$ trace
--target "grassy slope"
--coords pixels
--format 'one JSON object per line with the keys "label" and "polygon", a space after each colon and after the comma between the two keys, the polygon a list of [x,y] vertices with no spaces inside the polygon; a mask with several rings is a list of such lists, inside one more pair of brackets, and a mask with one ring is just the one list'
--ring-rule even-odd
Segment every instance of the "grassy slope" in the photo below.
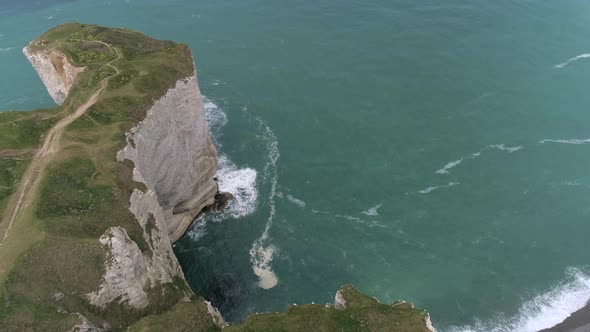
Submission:
{"label": "grassy slope", "polygon": [[[113,47],[122,53],[123,59],[111,63],[122,72],[109,79],[107,88],[87,113],[69,126],[62,137],[60,151],[45,173],[34,208],[11,230],[10,238],[20,245],[13,250],[23,250],[23,242],[29,246],[14,265],[5,280],[0,279],[0,331],[50,331],[62,329],[64,321],[76,322],[69,313],[78,311],[94,322],[109,321],[115,330],[128,325],[147,314],[163,312],[177,303],[186,284],[180,279],[173,285],[155,288],[150,294],[153,305],[141,311],[131,310],[123,304],[113,306],[101,312],[88,304],[84,295],[96,289],[104,270],[105,253],[96,239],[110,226],[123,226],[143,250],[149,250],[142,236],[142,231],[128,210],[129,195],[138,185],[131,180],[132,164],[116,162],[115,155],[125,142],[124,133],[145,117],[145,111],[179,79],[192,75],[194,70],[190,51],[186,45],[152,39],[139,33],[123,29],[112,29],[89,25],[67,24],[51,30],[42,36],[33,44],[32,48],[55,48],[67,55],[74,65],[88,67],[79,76],[64,105],[29,118],[33,113],[3,113],[0,117],[0,149],[22,149],[34,147],[39,144],[39,136],[59,119],[59,114],[67,114],[86,101],[98,87],[101,80],[114,74],[113,69],[104,65],[115,57]],[[26,159],[0,175],[0,184],[9,183],[5,196],[9,195],[26,165]],[[51,297],[59,291],[65,295],[59,302]],[[3,250],[11,250],[10,242]],[[4,125],[14,130],[2,130]]]}
{"label": "grassy slope", "polygon": [[206,304],[201,301],[195,301],[191,302],[183,302],[178,304],[167,312],[160,314],[147,316],[127,329],[131,332],[172,331],[179,332],[209,332],[220,331],[221,329],[215,325],[209,317]]}
{"label": "grassy slope", "polygon": [[251,316],[241,325],[229,327],[223,330],[230,332],[267,332],[290,331],[294,332],[303,331],[375,331],[408,332],[427,332],[425,325],[426,311],[414,309],[412,305],[407,303],[400,303],[389,305],[381,304],[375,299],[362,294],[350,286],[345,286],[340,290],[347,304],[346,309],[336,310],[333,306],[317,305],[291,306],[283,313],[275,314],[260,314]]}

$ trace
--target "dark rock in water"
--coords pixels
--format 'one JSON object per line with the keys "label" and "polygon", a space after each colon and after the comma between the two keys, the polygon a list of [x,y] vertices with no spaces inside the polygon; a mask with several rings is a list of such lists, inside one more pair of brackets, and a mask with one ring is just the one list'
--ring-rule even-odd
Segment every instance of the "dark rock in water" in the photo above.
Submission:
{"label": "dark rock in water", "polygon": [[223,192],[219,192],[219,191],[215,194],[214,199],[214,203],[206,207],[203,211],[206,212],[213,212],[220,211],[226,208],[230,201],[234,199],[234,197],[231,193]]}

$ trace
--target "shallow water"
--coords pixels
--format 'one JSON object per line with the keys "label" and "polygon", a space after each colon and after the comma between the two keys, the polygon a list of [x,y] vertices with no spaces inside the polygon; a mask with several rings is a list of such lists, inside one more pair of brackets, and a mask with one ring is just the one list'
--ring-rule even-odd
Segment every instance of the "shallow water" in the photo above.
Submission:
{"label": "shallow water", "polygon": [[190,283],[197,292],[212,300],[230,321],[239,321],[253,312],[278,311],[290,303],[331,302],[340,284],[349,283],[387,303],[402,298],[428,309],[440,330],[509,331],[533,331],[559,322],[590,298],[588,244],[590,205],[590,94],[586,92],[590,68],[588,37],[590,3],[579,1],[401,1],[297,1],[271,3],[251,0],[209,1],[83,1],[0,5],[0,109],[27,109],[51,106],[51,100],[19,49],[40,33],[61,22],[78,21],[133,28],[157,37],[187,42],[194,51],[215,139],[222,157],[220,177],[226,190],[236,193],[239,199],[228,211],[202,220],[174,247]]}

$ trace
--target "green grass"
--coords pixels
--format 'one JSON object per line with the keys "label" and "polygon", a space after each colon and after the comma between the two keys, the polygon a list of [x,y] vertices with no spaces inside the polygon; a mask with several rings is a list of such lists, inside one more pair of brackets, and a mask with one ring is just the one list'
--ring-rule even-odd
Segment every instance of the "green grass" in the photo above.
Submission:
{"label": "green grass", "polygon": [[190,302],[181,302],[177,304],[167,312],[161,314],[151,315],[146,317],[129,327],[128,332],[154,332],[165,331],[188,332],[212,332],[221,331],[221,329],[215,325],[209,317],[206,304],[201,300],[194,300]]}
{"label": "green grass", "polygon": [[426,311],[415,309],[409,304],[404,303],[391,305],[381,304],[375,299],[362,294],[349,285],[344,287],[341,291],[347,303],[346,310],[337,310],[332,306],[316,305],[290,306],[285,312],[276,314],[258,314],[250,316],[243,324],[225,328],[224,331],[231,332],[294,332],[315,331],[319,332],[326,331],[354,331],[413,332],[428,331],[425,326]]}
{"label": "green grass", "polygon": [[4,158],[0,159],[0,214],[1,216],[7,200],[14,191],[21,177],[30,161],[30,156],[24,156],[26,157]]}
{"label": "green grass", "polygon": [[54,110],[43,110],[28,112],[0,112],[0,151],[6,149],[23,149],[36,147],[40,144],[42,136],[62,117],[58,108]]}

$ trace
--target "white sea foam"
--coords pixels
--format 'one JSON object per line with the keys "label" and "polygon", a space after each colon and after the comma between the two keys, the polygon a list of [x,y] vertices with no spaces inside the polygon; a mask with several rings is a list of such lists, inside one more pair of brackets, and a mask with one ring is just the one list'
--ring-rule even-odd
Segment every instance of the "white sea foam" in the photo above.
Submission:
{"label": "white sea foam", "polygon": [[213,142],[219,151],[222,145],[219,141],[223,133],[222,128],[226,125],[228,121],[227,116],[224,111],[213,102],[204,96],[203,100],[203,104],[206,118]]}
{"label": "white sea foam", "polygon": [[10,51],[14,48],[12,47],[7,47],[5,48],[0,48],[0,54],[9,52]]}
{"label": "white sea foam", "polygon": [[477,321],[473,326],[451,327],[448,331],[456,332],[534,332],[557,325],[563,321],[573,313],[582,308],[587,304],[590,299],[590,275],[578,269],[571,268],[566,273],[567,277],[560,283],[545,293],[537,296],[530,300],[522,304],[517,314],[512,317],[498,316],[497,318],[487,321]]}
{"label": "white sea foam", "polygon": [[[218,169],[216,174],[220,191],[231,193],[234,197],[225,210],[217,215],[212,215],[211,219],[218,221],[228,218],[240,218],[250,214],[255,211],[258,193],[256,185],[257,171],[251,168],[238,168],[231,160],[228,156],[220,152],[218,158]],[[223,110],[205,96],[204,103],[205,114],[211,134],[212,139],[217,150],[220,151],[222,146],[220,142],[223,128],[228,122],[227,116]]]}
{"label": "white sea foam", "polygon": [[590,139],[544,139],[538,142],[542,143],[540,144],[550,143],[554,143],[571,144],[578,145],[588,143],[590,143]]}
{"label": "white sea foam", "polygon": [[496,149],[507,152],[512,153],[524,149],[524,147],[519,145],[520,146],[508,146],[504,144],[496,144],[492,145],[489,145],[478,151],[462,157],[460,159],[452,161],[448,163],[442,168],[434,172],[437,174],[450,174],[449,170],[461,164],[464,160],[475,159],[481,156],[483,152],[489,149]]}
{"label": "white sea foam", "polygon": [[444,167],[440,169],[435,172],[437,174],[448,174],[450,169],[451,169],[457,166],[463,162],[463,158],[461,158],[461,159],[449,162]]}
{"label": "white sea foam", "polygon": [[382,202],[377,205],[366,210],[361,212],[363,214],[369,216],[377,216],[379,215],[378,210],[382,205],[384,203]]}
{"label": "white sea foam", "polygon": [[251,168],[237,168],[235,164],[225,155],[221,154],[218,159],[218,169],[217,174],[219,189],[222,192],[228,192],[232,194],[234,198],[227,207],[226,211],[232,218],[240,218],[248,215],[255,211],[258,193],[256,186],[256,182],[257,172]]}
{"label": "white sea foam", "polygon": [[427,194],[433,191],[443,188],[449,188],[461,184],[458,182],[450,182],[446,185],[438,186],[431,186],[419,191],[418,192],[418,193],[423,194]]}
{"label": "white sea foam", "polygon": [[305,208],[306,206],[306,202],[291,195],[292,194],[287,194],[287,196],[286,196],[289,201],[290,202],[297,206],[301,208]]}
{"label": "white sea foam", "polygon": [[555,65],[554,68],[563,68],[572,62],[585,58],[590,58],[590,53],[585,53],[576,56],[570,59],[565,62]]}
{"label": "white sea foam", "polygon": [[270,243],[269,231],[271,227],[276,213],[275,198],[277,194],[277,185],[278,179],[277,162],[280,156],[278,146],[278,140],[272,131],[263,121],[259,119],[259,123],[262,128],[263,132],[262,138],[266,144],[268,159],[264,171],[264,180],[270,180],[271,185],[269,195],[267,200],[270,207],[269,215],[263,232],[259,238],[253,242],[252,246],[249,252],[253,271],[259,278],[258,286],[264,289],[269,289],[275,287],[278,282],[278,277],[274,272],[271,265],[272,260],[277,247]]}
{"label": "white sea foam", "polygon": [[507,146],[504,144],[498,144],[494,145],[489,145],[490,148],[494,148],[499,150],[504,151],[511,153],[521,150],[525,147],[521,146]]}

